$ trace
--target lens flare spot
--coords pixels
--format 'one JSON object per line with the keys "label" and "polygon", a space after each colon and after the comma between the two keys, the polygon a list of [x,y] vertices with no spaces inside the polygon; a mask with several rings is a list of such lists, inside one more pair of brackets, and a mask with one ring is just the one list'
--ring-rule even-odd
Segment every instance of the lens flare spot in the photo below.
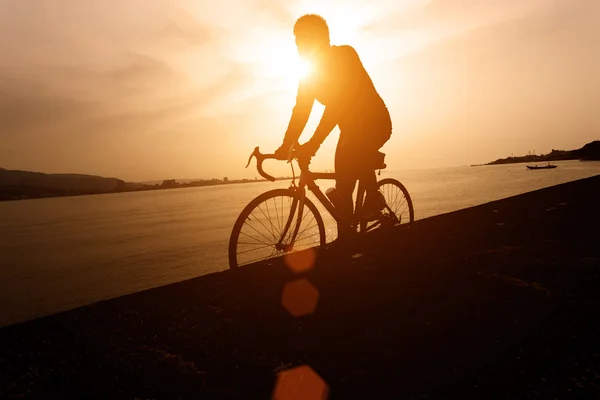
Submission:
{"label": "lens flare spot", "polygon": [[308,365],[304,365],[281,372],[278,376],[273,396],[273,400],[326,400],[329,392],[329,388],[322,378]]}
{"label": "lens flare spot", "polygon": [[300,317],[314,313],[319,299],[319,291],[306,279],[299,279],[286,284],[283,290],[282,299],[282,304],[293,317]]}
{"label": "lens flare spot", "polygon": [[305,250],[289,253],[284,256],[284,261],[287,266],[291,270],[296,273],[300,273],[305,272],[313,268],[315,263],[316,257],[316,251],[312,248],[310,248]]}

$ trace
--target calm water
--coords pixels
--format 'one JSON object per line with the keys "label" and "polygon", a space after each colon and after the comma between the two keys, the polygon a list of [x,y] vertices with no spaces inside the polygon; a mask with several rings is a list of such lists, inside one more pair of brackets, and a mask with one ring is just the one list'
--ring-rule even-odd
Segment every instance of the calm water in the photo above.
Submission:
{"label": "calm water", "polygon": [[[141,290],[191,278],[228,268],[227,249],[230,231],[240,211],[253,197],[269,189],[289,186],[289,180],[272,183],[256,183],[222,186],[7,202],[0,202],[0,326]],[[420,219],[561,183],[600,174],[600,162],[558,162],[559,168],[552,170],[528,171],[523,164],[393,172],[384,172],[381,177],[395,177],[406,185],[415,203],[415,218]],[[335,239],[335,228],[329,215],[324,218],[328,226],[328,241]],[[323,191],[333,183],[324,181],[319,185]]]}

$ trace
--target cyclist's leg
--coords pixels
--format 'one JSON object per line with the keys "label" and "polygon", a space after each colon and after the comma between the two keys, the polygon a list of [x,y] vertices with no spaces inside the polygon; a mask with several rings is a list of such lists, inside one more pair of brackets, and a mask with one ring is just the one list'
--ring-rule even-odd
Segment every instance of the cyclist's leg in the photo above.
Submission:
{"label": "cyclist's leg", "polygon": [[372,194],[377,191],[377,179],[375,171],[372,167],[366,166],[360,171],[359,178],[365,189],[367,196]]}
{"label": "cyclist's leg", "polygon": [[377,185],[376,168],[383,163],[383,154],[379,151],[391,136],[391,125],[385,119],[379,126],[375,126],[373,130],[363,136],[360,145],[360,150],[362,153],[360,157],[361,162],[356,165],[360,169],[358,176],[365,189],[366,195],[364,205],[365,216],[375,217],[378,212],[385,207],[385,201],[382,195],[378,191]]}
{"label": "cyclist's leg", "polygon": [[[385,200],[382,195],[378,192],[377,179],[374,167],[368,164],[363,164],[360,173],[359,178],[361,183],[365,189],[365,197],[360,217],[364,219],[371,220],[375,219],[379,216],[380,212],[385,206]],[[368,154],[369,158],[373,156],[373,154]],[[375,151],[369,153],[377,153],[377,149]]]}
{"label": "cyclist's leg", "polygon": [[357,178],[353,163],[353,154],[345,141],[341,137],[336,149],[335,160],[336,188],[340,198],[340,213],[344,221],[338,223],[338,237],[342,238],[351,234],[352,230],[347,222],[352,220],[353,212],[353,203],[352,194],[356,184]]}

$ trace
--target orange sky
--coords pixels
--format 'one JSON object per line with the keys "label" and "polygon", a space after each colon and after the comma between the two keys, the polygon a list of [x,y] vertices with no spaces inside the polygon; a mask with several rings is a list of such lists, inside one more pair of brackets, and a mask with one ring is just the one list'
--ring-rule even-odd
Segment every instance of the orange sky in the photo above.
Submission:
{"label": "orange sky", "polygon": [[[600,1],[588,0],[388,0],[281,1],[277,0],[169,0],[107,0],[89,3],[78,0],[0,0],[0,167],[48,172],[76,172],[118,177],[132,182],[170,178],[255,177],[255,170],[244,169],[248,155],[257,144],[265,153],[279,146],[294,103],[296,56],[292,31],[294,19],[307,12],[321,13],[329,22],[334,44],[353,44],[391,111],[394,125],[393,136],[384,148],[390,170],[462,165],[486,162],[506,155],[575,148],[600,137]],[[332,169],[337,128],[326,141],[313,164],[318,169]],[[323,108],[317,105],[301,142],[313,133]],[[289,174],[288,165],[272,162],[273,174]]]}

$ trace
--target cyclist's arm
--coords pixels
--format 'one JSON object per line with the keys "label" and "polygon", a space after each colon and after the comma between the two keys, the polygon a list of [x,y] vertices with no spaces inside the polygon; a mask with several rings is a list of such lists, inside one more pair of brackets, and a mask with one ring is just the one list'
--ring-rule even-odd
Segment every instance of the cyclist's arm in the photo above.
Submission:
{"label": "cyclist's arm", "polygon": [[316,129],[314,134],[310,140],[316,148],[318,148],[335,127],[337,124],[337,115],[332,107],[325,107],[325,109],[319,124]]}
{"label": "cyclist's arm", "polygon": [[296,142],[302,133],[310,116],[315,99],[309,87],[301,82],[298,87],[295,106],[294,106],[290,120],[285,134],[283,143],[287,146]]}

